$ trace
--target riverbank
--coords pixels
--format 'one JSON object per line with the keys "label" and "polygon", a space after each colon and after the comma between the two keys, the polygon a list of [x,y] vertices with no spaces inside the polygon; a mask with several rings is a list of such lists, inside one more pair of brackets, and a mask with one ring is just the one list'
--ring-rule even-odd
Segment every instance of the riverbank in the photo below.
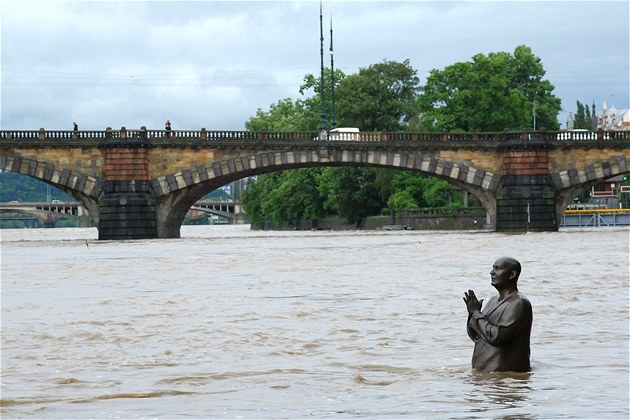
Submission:
{"label": "riverbank", "polygon": [[407,211],[385,216],[373,216],[366,218],[357,224],[349,224],[346,220],[339,218],[326,218],[314,220],[305,220],[292,223],[284,227],[277,227],[272,221],[266,222],[262,230],[383,230],[395,230],[399,229],[414,230],[466,230],[485,229],[486,219],[485,208],[459,208],[455,209],[441,208],[434,209],[422,209]]}

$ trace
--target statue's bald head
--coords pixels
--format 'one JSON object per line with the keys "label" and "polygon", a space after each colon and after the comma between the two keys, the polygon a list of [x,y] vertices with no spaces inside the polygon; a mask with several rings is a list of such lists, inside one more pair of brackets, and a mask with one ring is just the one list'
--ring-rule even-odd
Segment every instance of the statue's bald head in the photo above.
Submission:
{"label": "statue's bald head", "polygon": [[516,275],[514,279],[515,283],[517,281],[520,276],[521,270],[521,265],[519,261],[514,258],[510,257],[504,257],[500,259],[502,260],[509,265],[511,272],[512,270],[516,271]]}

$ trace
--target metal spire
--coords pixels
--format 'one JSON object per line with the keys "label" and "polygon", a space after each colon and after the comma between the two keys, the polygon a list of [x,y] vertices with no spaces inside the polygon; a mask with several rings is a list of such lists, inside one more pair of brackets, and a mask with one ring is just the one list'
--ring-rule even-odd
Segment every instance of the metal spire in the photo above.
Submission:
{"label": "metal spire", "polygon": [[329,50],[331,62],[331,93],[332,91],[331,97],[332,101],[331,116],[331,128],[336,128],[335,103],[335,94],[334,96],[335,88],[334,70],[333,45],[333,34],[332,17],[331,15],[330,26],[330,50]]}
{"label": "metal spire", "polygon": [[323,22],[322,7],[322,3],[320,0],[320,62],[320,70],[321,74],[320,79],[321,110],[320,119],[320,138],[326,129],[326,112],[325,108],[324,85],[324,61],[323,57],[324,51],[323,43],[324,39],[323,34]]}

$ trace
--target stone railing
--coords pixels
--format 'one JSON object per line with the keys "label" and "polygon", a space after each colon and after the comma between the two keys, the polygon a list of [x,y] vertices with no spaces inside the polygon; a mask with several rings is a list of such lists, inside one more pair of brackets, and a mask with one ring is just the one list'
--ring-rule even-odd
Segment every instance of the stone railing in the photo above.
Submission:
{"label": "stone railing", "polygon": [[485,209],[482,207],[463,207],[451,208],[445,207],[443,208],[425,208],[401,210],[397,212],[397,216],[401,218],[408,217],[429,217],[438,216],[455,217],[485,214]]}
{"label": "stone railing", "polygon": [[587,132],[562,131],[480,132],[439,132],[435,133],[409,132],[362,132],[352,136],[351,141],[342,137],[338,140],[334,137],[329,140],[319,140],[317,132],[295,132],[209,131],[204,128],[197,130],[149,130],[143,127],[139,129],[127,129],[123,127],[119,129],[108,128],[102,131],[89,131],[35,130],[0,130],[0,146],[30,145],[45,146],[59,146],[88,145],[95,146],[111,144],[132,143],[160,146],[235,144],[248,144],[260,142],[271,143],[286,143],[340,145],[385,143],[412,146],[417,145],[438,146],[485,147],[533,143],[543,143],[564,147],[571,145],[606,142],[625,147],[630,146],[630,131],[609,131]]}

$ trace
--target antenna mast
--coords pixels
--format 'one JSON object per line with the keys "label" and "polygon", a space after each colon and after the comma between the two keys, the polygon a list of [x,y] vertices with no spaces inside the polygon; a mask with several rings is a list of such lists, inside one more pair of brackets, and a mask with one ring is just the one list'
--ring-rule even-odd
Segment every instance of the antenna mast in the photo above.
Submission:
{"label": "antenna mast", "polygon": [[334,96],[335,90],[334,68],[333,47],[333,34],[332,17],[331,15],[330,26],[330,50],[329,50],[331,61],[331,90],[332,94],[331,97],[332,101],[331,118],[331,128],[336,128],[335,105],[335,94]]}
{"label": "antenna mast", "polygon": [[323,135],[326,129],[326,113],[325,108],[324,85],[324,64],[323,53],[324,49],[323,44],[324,39],[323,34],[323,24],[322,7],[322,3],[320,0],[320,65],[320,74],[321,72],[320,81],[321,110],[320,119],[320,137]]}

